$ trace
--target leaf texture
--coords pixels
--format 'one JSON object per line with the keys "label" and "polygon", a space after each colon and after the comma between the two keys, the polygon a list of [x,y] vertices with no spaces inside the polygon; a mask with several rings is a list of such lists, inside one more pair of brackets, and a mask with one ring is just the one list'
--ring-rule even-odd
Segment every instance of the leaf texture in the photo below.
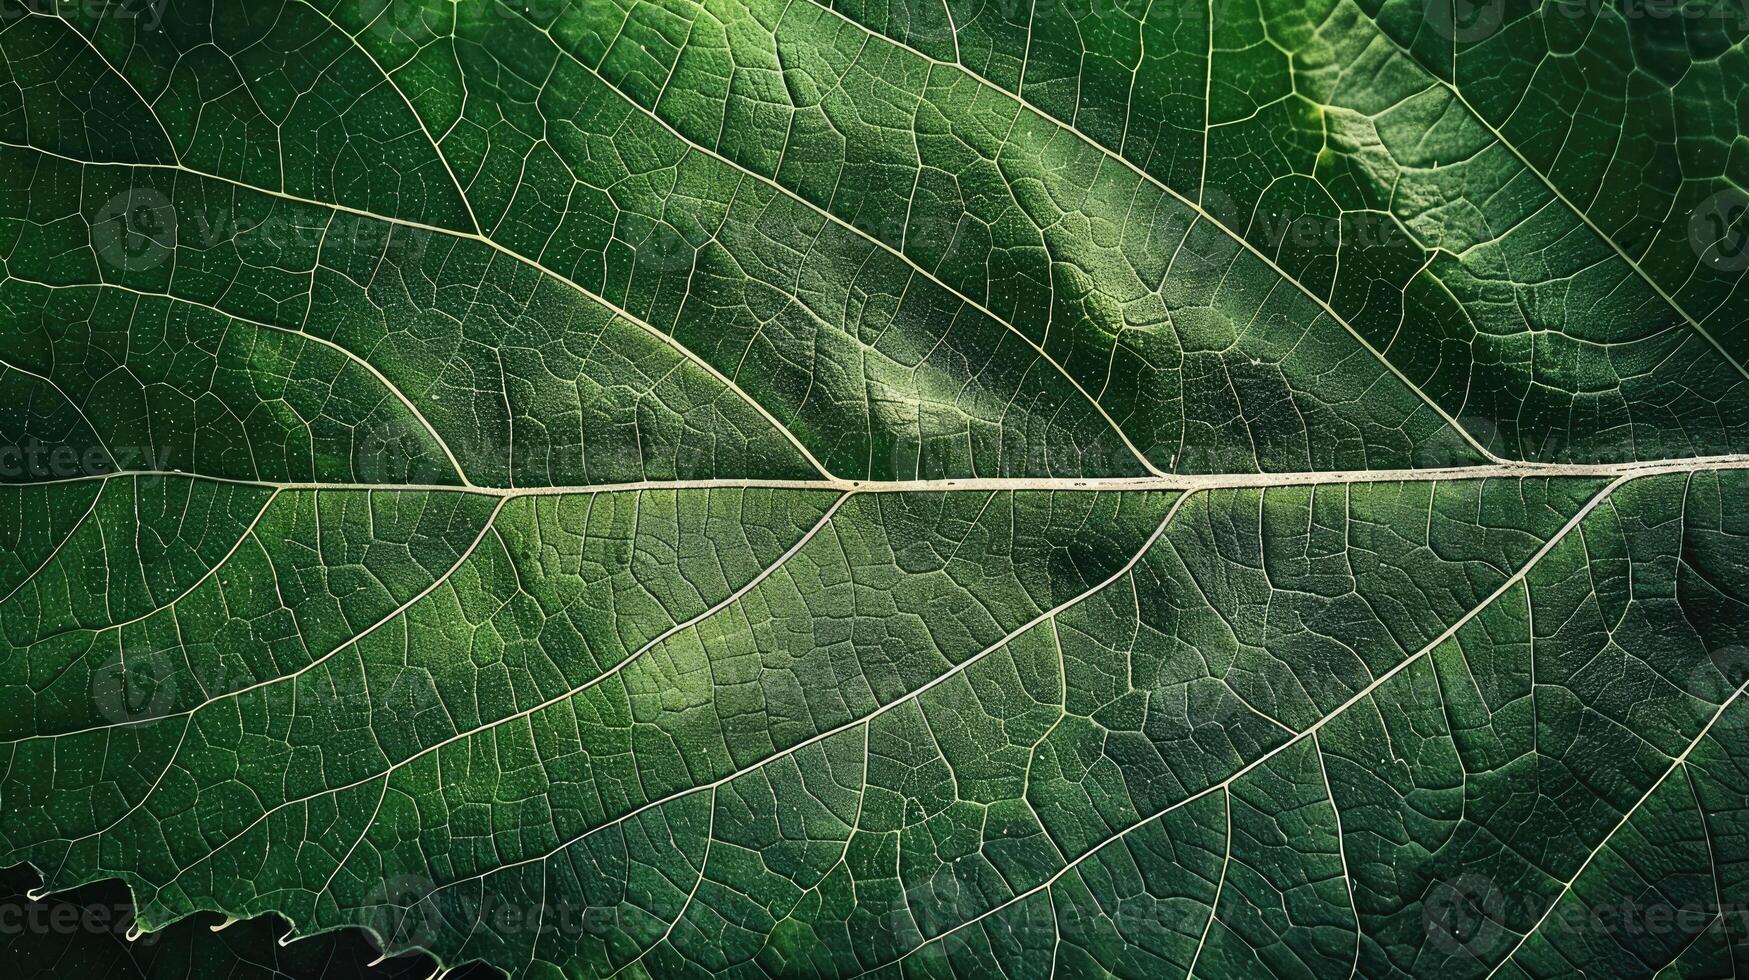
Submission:
{"label": "leaf texture", "polygon": [[1749,941],[1749,703],[1749,379],[1742,10],[1480,0],[1167,3],[1163,0],[161,0],[79,5],[0,0],[0,861],[34,865],[48,893],[120,878],[147,932],[205,913],[282,919],[320,954],[236,956],[193,943],[151,961],[188,976],[338,970],[318,934],[360,927],[382,948],[524,976],[1490,977],[1734,975]]}

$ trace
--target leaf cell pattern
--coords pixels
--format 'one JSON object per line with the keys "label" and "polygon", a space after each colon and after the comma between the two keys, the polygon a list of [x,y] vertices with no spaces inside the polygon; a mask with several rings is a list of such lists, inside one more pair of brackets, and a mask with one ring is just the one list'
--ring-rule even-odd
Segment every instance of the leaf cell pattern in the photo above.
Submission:
{"label": "leaf cell pattern", "polygon": [[0,837],[0,859],[34,866],[47,894],[119,878],[141,930],[176,935],[197,912],[288,921],[296,955],[180,938],[146,960],[161,973],[280,976],[338,968],[357,928],[383,949],[525,977],[1348,977],[1733,976],[1749,958],[1749,627],[1748,157],[1743,153],[1749,16],[1700,0],[1664,17],[1644,5],[1500,0],[444,0],[146,0],[82,5],[0,0]]}

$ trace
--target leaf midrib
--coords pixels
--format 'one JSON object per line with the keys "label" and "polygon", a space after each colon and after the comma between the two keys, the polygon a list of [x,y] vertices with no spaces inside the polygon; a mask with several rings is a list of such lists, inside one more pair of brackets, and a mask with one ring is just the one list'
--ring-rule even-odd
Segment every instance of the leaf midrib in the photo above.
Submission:
{"label": "leaf midrib", "polygon": [[1531,461],[1428,468],[1219,473],[1123,477],[977,477],[888,481],[844,479],[720,478],[634,481],[617,483],[511,487],[467,486],[449,484],[264,481],[171,470],[130,470],[24,483],[0,484],[0,488],[61,486],[121,479],[184,479],[285,491],[415,493],[450,493],[508,498],[637,492],[733,489],[820,490],[859,494],[971,492],[1082,492],[1177,491],[1534,478],[1608,479],[1749,469],[1749,453],[1598,463],[1548,463]]}

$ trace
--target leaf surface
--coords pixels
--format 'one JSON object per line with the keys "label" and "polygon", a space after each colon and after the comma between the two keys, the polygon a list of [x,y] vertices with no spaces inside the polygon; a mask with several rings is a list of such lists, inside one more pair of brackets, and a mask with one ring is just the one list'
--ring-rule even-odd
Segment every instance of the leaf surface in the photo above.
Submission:
{"label": "leaf surface", "polygon": [[[289,920],[294,938],[360,926],[384,947],[525,976],[1504,976],[1731,973],[1741,953],[1749,665],[1749,380],[1744,339],[1743,19],[1502,2],[763,1],[191,0],[58,8],[1,0],[0,7],[0,863],[30,862],[52,892],[119,878],[152,931],[201,912]],[[219,970],[197,944],[165,969]],[[316,969],[264,954],[269,972]]]}

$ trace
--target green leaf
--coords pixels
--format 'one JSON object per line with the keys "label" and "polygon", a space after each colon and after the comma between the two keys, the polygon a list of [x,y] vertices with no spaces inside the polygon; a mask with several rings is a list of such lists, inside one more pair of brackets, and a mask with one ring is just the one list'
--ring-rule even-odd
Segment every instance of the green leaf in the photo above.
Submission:
{"label": "green leaf", "polygon": [[[207,915],[188,918],[164,930],[135,936],[127,889],[114,881],[100,882],[68,893],[32,901],[26,895],[37,883],[25,869],[11,869],[0,874],[0,913],[8,924],[0,943],[17,975],[35,980],[66,976],[90,976],[128,980],[156,977],[229,977],[235,980],[279,980],[315,976],[380,980],[420,980],[430,975],[430,965],[415,957],[381,960],[361,934],[350,929],[283,946],[276,942],[285,925],[272,917],[239,922]],[[456,978],[496,976],[482,967],[453,974]]]}
{"label": "green leaf", "polygon": [[[129,0],[84,4],[0,1],[0,863],[29,862],[49,894],[119,879],[146,934],[178,937],[140,968],[151,975],[308,975],[342,967],[358,940],[521,976],[1729,976],[1749,954],[1749,703],[1749,333],[1749,178],[1737,105],[1749,94],[1748,17],[1736,7],[1467,0],[1164,3],[1141,0],[528,0]],[[220,947],[181,937],[210,912],[250,922]],[[67,964],[109,961],[41,936],[18,954]]]}

